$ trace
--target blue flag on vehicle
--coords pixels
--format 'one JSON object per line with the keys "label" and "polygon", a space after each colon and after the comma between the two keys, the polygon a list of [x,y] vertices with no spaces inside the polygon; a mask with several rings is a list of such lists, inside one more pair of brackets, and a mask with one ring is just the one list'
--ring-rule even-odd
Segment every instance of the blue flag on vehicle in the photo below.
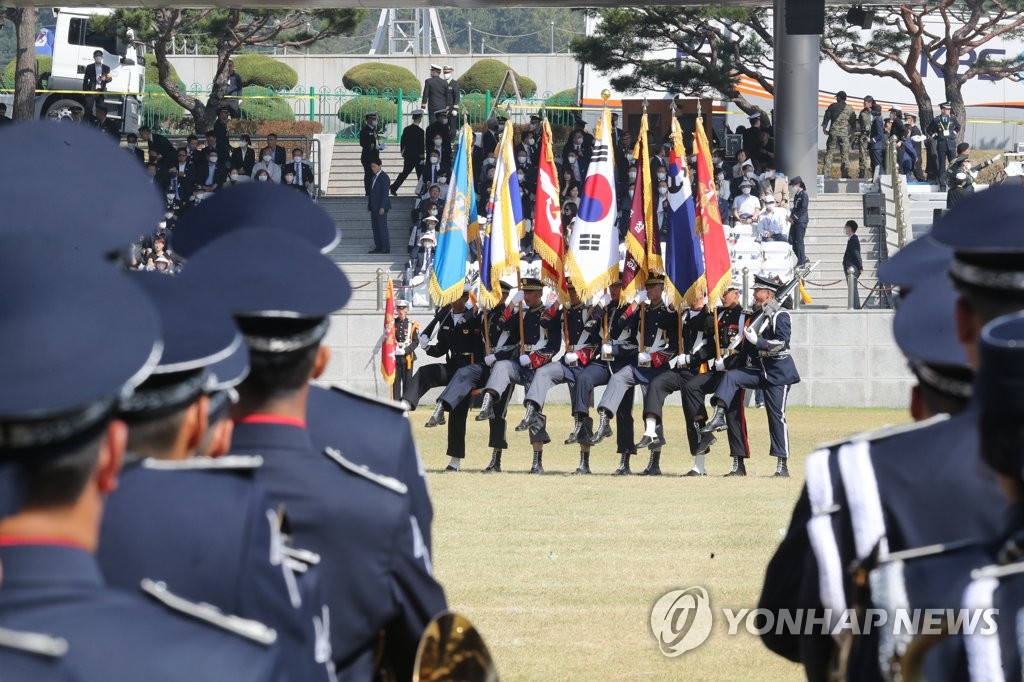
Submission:
{"label": "blue flag on vehicle", "polygon": [[466,124],[460,133],[458,149],[454,161],[444,209],[439,224],[439,231],[430,283],[430,294],[434,303],[439,306],[450,304],[462,296],[466,279],[470,232],[476,221],[476,198],[472,180],[473,176],[471,153],[472,129]]}

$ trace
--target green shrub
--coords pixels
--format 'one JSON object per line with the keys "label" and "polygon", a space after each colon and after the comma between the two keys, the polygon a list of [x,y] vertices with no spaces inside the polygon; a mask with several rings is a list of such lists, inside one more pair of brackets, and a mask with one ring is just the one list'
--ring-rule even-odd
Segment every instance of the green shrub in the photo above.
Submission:
{"label": "green shrub", "polygon": [[[487,106],[487,95],[480,93],[474,92],[463,95],[460,99],[459,108],[459,115],[469,114],[469,121],[471,125],[482,124],[486,119],[489,113]],[[491,103],[493,106],[493,99]]]}
{"label": "green shrub", "polygon": [[357,89],[363,93],[381,95],[394,93],[397,98],[397,90],[402,89],[403,98],[412,98],[419,97],[421,93],[421,84],[415,75],[409,70],[401,66],[383,63],[371,62],[366,62],[350,68],[344,75],[342,81],[344,86],[351,91]]}
{"label": "green shrub", "polygon": [[[44,81],[48,78],[52,68],[52,57],[48,56],[36,56],[36,83],[38,88],[44,86]],[[16,60],[12,59],[3,70],[2,76],[6,87],[13,88],[15,84],[16,68]]]}
{"label": "green shrub", "polygon": [[259,86],[277,89],[291,89],[297,86],[298,74],[293,68],[266,55],[255,53],[235,55],[233,59],[236,71],[242,79],[244,86]]}
{"label": "green shrub", "polygon": [[[145,80],[147,84],[159,86],[159,75],[157,66],[154,59],[145,66]],[[171,80],[183,88],[185,87],[173,64],[168,63]]]}
{"label": "green shrub", "polygon": [[378,127],[390,125],[397,125],[397,106],[395,102],[386,98],[367,96],[359,96],[351,98],[339,108],[338,117],[345,124],[359,127],[363,124],[365,115],[372,111],[376,111],[378,116],[377,123]]}
{"label": "green shrub", "polygon": [[[277,96],[275,90],[268,87],[256,86],[245,86],[242,91],[243,97],[241,107],[242,117],[260,121],[291,121],[295,119],[294,109],[286,98]],[[244,96],[258,96],[258,99],[245,99]]]}
{"label": "green shrub", "polygon": [[[180,123],[191,115],[186,110],[171,99],[160,86],[158,70],[154,61],[146,65],[145,70],[146,93],[142,99],[142,115],[144,123],[155,129],[176,132],[180,131]],[[186,86],[181,80],[173,65],[169,65],[171,80],[180,88],[184,90]]]}
{"label": "green shrub", "polygon": [[[477,90],[481,92],[489,91],[494,95],[501,84],[506,72],[510,67],[503,62],[493,59],[481,59],[474,63],[459,79],[459,83],[462,90],[469,91]],[[513,71],[520,89],[520,94],[525,98],[531,97],[536,93],[537,87],[536,82],[529,78]],[[505,88],[504,99],[512,95],[511,82]]]}
{"label": "green shrub", "polygon": [[[547,116],[552,125],[557,126],[572,126],[576,116],[582,113],[580,109],[555,109],[547,111]],[[545,106],[550,107],[557,107],[574,106],[578,105],[575,88],[564,90],[553,95],[545,100]]]}

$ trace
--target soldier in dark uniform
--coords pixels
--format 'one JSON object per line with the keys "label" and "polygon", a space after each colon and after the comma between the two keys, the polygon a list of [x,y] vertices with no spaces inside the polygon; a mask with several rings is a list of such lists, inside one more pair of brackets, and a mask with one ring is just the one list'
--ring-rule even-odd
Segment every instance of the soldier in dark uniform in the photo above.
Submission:
{"label": "soldier in dark uniform", "polygon": [[[999,531],[1006,510],[997,485],[979,466],[979,429],[977,409],[972,406],[953,416],[941,414],[908,427],[880,431],[826,446],[808,460],[807,484],[795,508],[788,533],[768,566],[759,606],[773,611],[823,602],[819,585],[835,586],[827,592],[827,601],[844,608],[848,581],[841,568],[869,555],[882,537],[889,553],[967,538],[992,537]],[[1024,243],[1014,221],[1024,197],[1024,189],[1002,185],[968,197],[939,220],[926,241],[925,248],[903,248],[878,275],[901,288],[926,291],[915,278],[937,272],[934,241],[954,250],[949,269],[959,293],[955,313],[956,335],[963,346],[966,363],[977,366],[979,335],[984,324],[1001,315],[1024,309],[1024,296],[1019,284],[1008,287],[1005,282],[1019,282]],[[808,667],[808,675],[823,674],[835,646],[829,638],[814,639],[770,634],[763,637],[765,644],[775,652]],[[850,528],[850,512],[845,500],[853,495],[860,499],[877,499],[882,508],[877,523],[864,526],[859,540],[835,529]],[[815,557],[810,532],[816,533],[815,544],[834,536],[836,549],[827,557]],[[854,468],[867,472],[872,477],[850,476]],[[841,463],[853,464],[841,478]]]}
{"label": "soldier in dark uniform", "polygon": [[792,198],[789,218],[791,224],[789,236],[789,243],[793,248],[794,254],[797,258],[797,265],[802,265],[808,262],[805,251],[805,235],[809,220],[808,211],[809,201],[805,186],[800,176],[795,176],[788,181]]}
{"label": "soldier in dark uniform", "polygon": [[[546,308],[543,303],[543,285],[539,278],[523,277],[521,287],[524,297],[518,316],[511,313],[511,308],[506,308],[506,315],[502,317],[506,328],[519,322],[518,317],[522,318],[520,325],[522,336],[519,340],[520,355],[514,359],[502,359],[494,363],[483,391],[483,401],[479,412],[476,417],[477,421],[496,419],[495,404],[516,385],[528,385],[533,381],[536,371],[550,362],[561,346],[561,314],[556,305]],[[542,458],[543,445],[550,441],[543,422],[536,420],[530,430],[534,451],[531,473],[543,473]]]}
{"label": "soldier in dark uniform", "polygon": [[450,123],[450,129],[449,140],[456,140],[458,136],[458,131],[460,123],[459,111],[460,97],[460,85],[458,80],[453,77],[454,68],[450,65],[445,65],[443,71],[443,79],[446,84],[446,100],[448,108]]}
{"label": "soldier in dark uniform", "polygon": [[333,664],[326,632],[319,642],[316,635],[331,619],[324,614],[324,604],[301,598],[300,579],[289,566],[276,512],[254,479],[261,462],[255,457],[221,457],[227,450],[208,452],[218,458],[196,457],[208,430],[212,390],[224,391],[241,381],[248,369],[248,355],[230,315],[205,292],[191,287],[187,276],[170,278],[155,272],[137,272],[133,278],[149,295],[161,316],[164,332],[162,357],[152,374],[120,408],[128,427],[126,463],[117,491],[108,499],[102,523],[98,559],[101,570],[111,587],[132,590],[145,578],[164,582],[185,598],[217,607],[223,614],[262,622],[277,633],[276,647],[284,668],[306,680],[333,680]]}
{"label": "soldier in dark uniform", "polygon": [[404,393],[405,385],[412,376],[415,357],[415,352],[419,342],[419,325],[408,318],[409,301],[398,299],[395,303],[396,315],[394,323],[396,347],[396,369],[393,393],[395,397],[400,399]]}
{"label": "soldier in dark uniform", "polygon": [[[465,454],[465,431],[472,390],[484,387],[490,377],[491,369],[498,360],[518,356],[518,325],[509,326],[510,313],[506,315],[513,305],[522,301],[522,292],[513,291],[509,284],[502,282],[502,290],[506,295],[505,301],[487,311],[480,318],[481,329],[487,323],[487,334],[491,344],[490,353],[471,364],[460,367],[450,378],[446,387],[437,400],[433,413],[425,426],[429,429],[445,423],[445,411],[449,412],[448,429],[449,454],[450,458],[446,471],[458,471]],[[507,448],[505,415],[511,388],[501,396],[495,418],[489,420],[489,444],[493,454],[485,472],[500,472],[502,451]]]}
{"label": "soldier in dark uniform", "polygon": [[[0,289],[22,293],[0,299],[0,375],[5,377],[0,409],[0,478],[5,483],[0,502],[0,562],[4,576],[0,597],[0,630],[46,634],[48,643],[62,642],[58,670],[83,682],[119,680],[284,680],[288,675],[278,666],[273,631],[254,621],[231,622],[213,608],[177,597],[164,585],[148,579],[129,593],[106,586],[95,556],[104,501],[116,489],[124,453],[125,425],[116,418],[116,403],[149,375],[160,352],[160,317],[143,292],[105,260],[99,247],[73,248],[50,223],[30,223],[23,216],[10,215],[0,235]],[[94,159],[75,152],[63,158],[86,183]],[[102,173],[102,181],[131,179],[114,163]],[[91,233],[94,219],[81,210],[77,226]],[[46,174],[25,174],[23,184],[46,184]],[[5,678],[18,672],[0,652]],[[129,227],[139,217],[128,214],[118,222]],[[96,237],[116,228],[97,224]],[[15,233],[29,223],[35,234]],[[57,270],[39,269],[40,258]],[[59,352],[54,353],[54,339],[59,339]]]}
{"label": "soldier in dark uniform", "polygon": [[[577,376],[572,393],[573,429],[564,444],[579,443],[581,451],[581,470],[585,464],[586,471],[576,470],[580,473],[589,473],[589,456],[592,437],[594,433],[593,421],[589,414],[595,387],[606,386],[613,375],[618,371],[634,363],[637,353],[636,337],[640,317],[639,304],[633,303],[623,306],[618,305],[621,293],[621,281],[614,280],[593,310],[594,316],[601,324],[603,336],[600,355],[592,360]],[[614,474],[627,476],[630,472],[629,459],[636,451],[634,440],[632,409],[636,389],[629,387],[615,414],[617,451],[620,456],[620,463]]]}
{"label": "soldier in dark uniform", "polygon": [[823,174],[828,175],[831,171],[834,152],[839,151],[840,173],[837,177],[844,178],[849,177],[849,140],[850,133],[854,126],[854,110],[846,104],[847,94],[843,91],[839,91],[836,96],[836,102],[829,105],[824,115],[821,128],[824,133],[828,135],[823,166]]}
{"label": "soldier in dark uniform", "polygon": [[390,189],[392,194],[395,195],[410,173],[415,169],[417,180],[421,177],[425,155],[425,142],[424,131],[421,125],[423,110],[418,108],[412,112],[412,123],[403,130],[400,140],[400,149],[403,160],[403,170],[392,183]]}
{"label": "soldier in dark uniform", "polygon": [[370,112],[366,114],[364,123],[360,131],[359,140],[361,151],[360,161],[364,169],[364,183],[365,195],[369,196],[374,173],[371,168],[371,162],[379,157],[380,149],[377,126],[377,112]]}
{"label": "soldier in dark uniform", "polygon": [[[567,383],[575,384],[578,377],[595,358],[601,343],[600,319],[594,316],[592,308],[582,301],[570,279],[568,283],[569,304],[563,308],[561,317],[567,350],[559,362],[548,363],[537,369],[529,385],[524,402],[525,414],[520,424],[516,427],[517,431],[530,431],[532,435],[546,426],[546,417],[543,413],[546,396],[552,386]],[[582,453],[577,473],[589,474],[589,444]]]}
{"label": "soldier in dark uniform", "polygon": [[[800,382],[800,378],[790,353],[791,319],[788,310],[781,309],[756,319],[742,331],[748,345],[743,347],[740,366],[724,373],[711,400],[715,412],[701,432],[708,433],[727,429],[726,411],[743,387],[763,390],[768,415],[770,439],[770,455],[778,459],[775,477],[788,477],[789,440],[786,419],[786,406],[790,385]],[[755,275],[754,285],[754,313],[758,312],[775,297],[778,285]]]}
{"label": "soldier in dark uniform", "polygon": [[940,185],[940,189],[946,189],[946,167],[949,162],[953,161],[955,156],[958,136],[962,126],[957,119],[951,115],[951,106],[949,102],[943,102],[940,106],[940,115],[933,118],[926,131],[935,144],[936,162],[936,172]]}
{"label": "soldier in dark uniform", "polygon": [[425,80],[422,90],[421,107],[427,110],[429,119],[433,121],[439,112],[448,112],[449,108],[448,93],[448,84],[441,76],[443,66],[436,64],[430,64],[430,77]]}
{"label": "soldier in dark uniform", "polygon": [[[590,445],[596,445],[612,434],[610,424],[612,416],[618,411],[629,389],[639,384],[646,386],[660,375],[670,369],[669,363],[677,355],[679,318],[667,308],[663,299],[664,279],[661,274],[648,276],[645,290],[638,295],[637,303],[643,307],[638,315],[643,317],[642,339],[638,328],[636,339],[639,348],[642,344],[643,350],[638,352],[633,362],[616,371],[608,381],[606,388],[598,407],[599,423],[590,441]],[[645,474],[654,474],[658,464],[653,460]]]}

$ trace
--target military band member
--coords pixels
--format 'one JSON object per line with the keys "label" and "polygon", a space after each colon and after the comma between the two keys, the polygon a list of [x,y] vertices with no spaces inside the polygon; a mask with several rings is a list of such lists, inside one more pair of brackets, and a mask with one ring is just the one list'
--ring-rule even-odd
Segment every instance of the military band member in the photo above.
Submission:
{"label": "military band member", "polygon": [[[483,390],[483,401],[479,412],[476,417],[477,421],[496,419],[495,404],[511,391],[515,384],[526,385],[532,382],[538,369],[548,365],[561,346],[561,314],[556,304],[549,307],[544,307],[542,282],[538,278],[524,277],[521,282],[523,300],[517,316],[509,306],[501,318],[504,325],[503,331],[516,324],[523,334],[519,339],[520,353],[516,359],[500,359],[494,362],[489,377]],[[543,473],[542,458],[543,443],[551,442],[542,423],[539,419],[530,430],[534,453],[531,473]]]}
{"label": "military band member", "polygon": [[[449,463],[445,471],[458,471],[465,456],[465,443],[466,423],[473,390],[483,388],[490,377],[491,368],[500,355],[506,358],[518,353],[518,325],[509,330],[506,325],[506,312],[515,304],[510,301],[521,302],[522,292],[513,291],[509,283],[501,282],[502,291],[506,293],[506,301],[484,312],[480,318],[480,325],[487,324],[488,337],[492,343],[491,353],[486,354],[481,344],[482,357],[474,357],[472,363],[460,367],[450,376],[445,389],[436,401],[434,411],[425,426],[430,428],[446,423],[445,412],[449,413],[448,423]],[[505,412],[510,391],[499,400],[499,409],[494,419],[489,420],[489,439],[488,444],[492,451],[486,472],[500,472],[502,450],[507,449]]]}
{"label": "military band member", "polygon": [[639,313],[642,329],[638,328],[636,340],[639,349],[633,363],[621,368],[610,378],[598,407],[599,423],[591,440],[591,445],[595,445],[612,434],[610,420],[622,403],[628,390],[639,384],[646,386],[659,375],[669,370],[669,362],[677,355],[678,339],[678,317],[666,305],[663,299],[664,281],[663,275],[652,275],[646,281],[646,290],[638,294],[637,302],[642,308]]}
{"label": "military band member", "polygon": [[400,299],[395,302],[396,316],[394,323],[396,347],[395,353],[396,361],[396,368],[393,394],[398,400],[403,396],[405,385],[412,376],[415,359],[415,352],[419,343],[419,324],[408,318],[409,301]]}
{"label": "military band member", "polygon": [[[726,371],[740,367],[742,362],[743,331],[750,316],[740,305],[739,290],[731,288],[723,295],[722,306],[718,309],[719,340],[724,352],[722,358],[715,359],[712,353],[704,352],[709,371],[695,376],[689,380],[683,390],[683,407],[686,420],[698,434],[708,419],[705,407],[706,395],[714,393]],[[730,454],[734,466],[726,476],[745,475],[745,461],[750,455],[744,409],[744,391],[740,390],[726,411],[726,420]],[[706,475],[704,458],[715,441],[713,433],[701,434],[695,446],[691,445],[691,452],[694,456],[694,468],[685,475]]]}
{"label": "military band member", "polygon": [[[790,353],[791,319],[788,311],[780,309],[744,328],[743,334],[747,343],[741,355],[741,366],[725,372],[711,400],[715,413],[700,432],[710,433],[727,429],[726,411],[743,387],[763,390],[768,416],[770,440],[770,455],[778,458],[775,477],[788,477],[789,438],[785,410],[790,385],[800,382],[800,378]],[[765,305],[774,300],[778,285],[755,275],[754,286],[754,310],[759,313]],[[743,463],[741,458],[736,458],[737,466]]]}
{"label": "military band member", "polygon": [[[973,405],[956,415],[941,414],[909,427],[885,430],[825,446],[808,458],[806,487],[796,505],[789,530],[768,567],[759,606],[773,611],[811,603],[845,604],[847,579],[840,568],[865,559],[883,537],[890,553],[972,537],[990,537],[998,533],[1005,508],[997,484],[980,468],[978,410]],[[984,325],[998,316],[1024,309],[1024,286],[1020,285],[1024,241],[1014,222],[1024,196],[1024,189],[1002,185],[968,197],[938,221],[928,238],[954,251],[949,270],[958,293],[955,311],[955,332],[970,366],[978,367],[978,339]],[[808,667],[810,675],[823,673],[835,647],[830,640],[766,634],[762,639],[771,650]],[[850,509],[834,502],[852,497],[875,500],[882,509],[863,524],[858,516],[858,539],[834,529],[851,527]],[[818,557],[812,541],[820,547],[823,541],[836,547],[825,557]],[[908,281],[916,296],[921,281]],[[900,273],[889,272],[885,278],[895,281]],[[915,269],[923,258],[913,258],[910,263]]]}
{"label": "military band member", "polygon": [[[332,680],[334,670],[327,639],[317,642],[317,627],[330,622],[323,614],[324,604],[302,599],[298,575],[290,568],[279,531],[279,519],[254,475],[261,463],[257,457],[221,457],[227,448],[212,452],[216,459],[196,457],[209,429],[210,388],[237,385],[248,370],[248,354],[227,309],[217,306],[207,292],[190,287],[187,279],[140,271],[132,278],[147,292],[161,316],[164,333],[162,357],[152,374],[120,408],[128,427],[126,462],[117,491],[109,498],[101,526],[99,564],[110,586],[133,590],[146,578],[164,582],[185,598],[217,607],[223,614],[261,622],[277,633],[276,649],[285,668],[310,680]],[[217,363],[222,368],[235,367],[234,377],[212,374]],[[231,354],[243,357],[229,363]]]}
{"label": "military band member", "polygon": [[[235,421],[232,454],[261,455],[264,464],[255,473],[274,505],[285,505],[295,544],[318,554],[330,616],[331,652],[341,677],[370,678],[379,662],[400,677],[411,675],[417,641],[430,618],[447,607],[443,592],[432,576],[432,563],[405,483],[350,458],[350,441],[319,448],[307,424],[308,383],[323,372],[330,355],[324,343],[332,313],[346,303],[352,291],[344,274],[312,244],[300,236],[275,228],[247,227],[206,244],[192,256],[181,277],[196,277],[205,290],[223,292],[249,348],[251,370],[238,388],[239,400],[230,410]],[[375,422],[366,422],[361,428],[377,429]],[[297,271],[304,273],[302,278],[284,276]]]}
{"label": "military band member", "polygon": [[[517,431],[529,430],[532,438],[537,430],[546,428],[546,417],[543,412],[546,396],[552,386],[567,383],[576,384],[579,376],[596,357],[601,345],[600,320],[593,314],[593,310],[580,299],[575,287],[570,280],[568,284],[569,304],[562,312],[561,316],[566,345],[566,350],[559,362],[548,363],[537,369],[527,391],[524,402],[525,412],[521,423],[516,427]],[[581,458],[577,473],[589,473],[589,444],[585,451],[581,451]],[[537,450],[538,445],[535,441],[533,449]]]}

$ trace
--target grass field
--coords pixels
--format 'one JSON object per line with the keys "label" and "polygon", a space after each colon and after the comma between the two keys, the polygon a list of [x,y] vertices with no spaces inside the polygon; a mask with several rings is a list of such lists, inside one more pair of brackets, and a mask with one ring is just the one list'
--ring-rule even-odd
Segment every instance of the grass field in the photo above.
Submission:
{"label": "grass field", "polygon": [[[411,415],[429,476],[434,508],[434,564],[453,608],[469,616],[484,634],[504,680],[740,680],[744,679],[801,680],[800,668],[772,654],[752,635],[728,636],[719,608],[755,608],[765,565],[779,542],[803,480],[803,459],[818,442],[910,419],[903,410],[793,408],[788,412],[793,453],[790,480],[772,479],[776,460],[767,456],[767,428],[764,410],[747,411],[752,450],[747,479],[720,478],[730,467],[726,447],[717,444],[708,459],[708,478],[679,478],[692,464],[685,452],[681,413],[668,426],[662,478],[609,477],[618,462],[613,439],[593,448],[590,476],[568,476],[578,462],[578,448],[560,444],[572,426],[566,405],[553,405],[548,408],[548,429],[554,441],[545,451],[546,476],[527,476],[532,457],[525,434],[511,432],[521,415],[519,407],[509,412],[509,441],[514,447],[505,453],[502,474],[488,475],[477,473],[487,464],[486,425],[469,422],[470,454],[461,473],[440,473],[446,463],[444,428],[422,428],[430,412],[421,409]],[[664,658],[650,630],[650,608],[663,593],[697,584],[710,592],[715,619],[714,630],[704,645],[677,658]],[[634,472],[646,466],[646,452],[634,458]]]}

